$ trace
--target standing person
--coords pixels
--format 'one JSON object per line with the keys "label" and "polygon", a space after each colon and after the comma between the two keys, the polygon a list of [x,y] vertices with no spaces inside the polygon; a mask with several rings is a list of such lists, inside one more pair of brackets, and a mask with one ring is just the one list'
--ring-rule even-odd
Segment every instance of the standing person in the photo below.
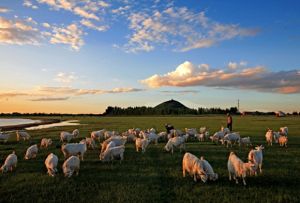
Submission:
{"label": "standing person", "polygon": [[228,112],[227,115],[227,129],[228,127],[231,132],[232,130],[232,124],[233,122],[232,117]]}

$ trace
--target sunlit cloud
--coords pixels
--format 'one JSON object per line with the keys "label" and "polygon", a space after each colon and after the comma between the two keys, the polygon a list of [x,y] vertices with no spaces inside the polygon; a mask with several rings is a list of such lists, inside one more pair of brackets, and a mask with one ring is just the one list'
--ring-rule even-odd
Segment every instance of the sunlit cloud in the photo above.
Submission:
{"label": "sunlit cloud", "polygon": [[68,97],[42,97],[40,98],[30,99],[30,101],[62,101],[67,100],[70,98]]}
{"label": "sunlit cloud", "polygon": [[75,24],[71,24],[66,27],[53,27],[53,30],[51,36],[50,43],[55,44],[67,44],[71,46],[72,50],[79,51],[80,47],[84,45],[84,40],[83,42],[82,35],[85,33]]}
{"label": "sunlit cloud", "polygon": [[89,28],[99,31],[105,31],[110,27],[101,25],[99,26],[95,25],[94,23],[89,20],[83,19],[80,21],[81,24]]}
{"label": "sunlit cloud", "polygon": [[33,22],[31,18],[31,22],[25,21],[27,20],[22,20],[16,19],[10,20],[3,17],[0,17],[0,43],[5,44],[15,44],[20,45],[29,44],[38,45],[41,38],[41,34],[38,29],[35,28],[32,22]]}
{"label": "sunlit cloud", "polygon": [[[203,65],[197,66],[187,61],[178,66],[175,70],[162,75],[156,74],[149,77],[140,82],[152,88],[157,88],[167,86],[181,87],[198,86],[202,86],[218,88],[224,88],[243,89],[254,90],[264,92],[272,92],[286,94],[300,93],[300,81],[299,70],[293,70],[276,72],[268,71],[264,66],[247,67],[245,62],[236,63],[232,62],[229,63],[227,68],[223,69],[210,69],[204,70]],[[235,67],[239,65],[239,68]]]}

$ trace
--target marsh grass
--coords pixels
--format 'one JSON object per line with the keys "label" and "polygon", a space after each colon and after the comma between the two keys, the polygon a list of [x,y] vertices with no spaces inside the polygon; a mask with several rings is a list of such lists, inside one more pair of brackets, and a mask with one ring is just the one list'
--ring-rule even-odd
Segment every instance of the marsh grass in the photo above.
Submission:
{"label": "marsh grass", "polygon": [[[205,156],[219,175],[219,180],[215,182],[201,183],[194,183],[191,177],[182,178],[182,159],[184,152],[180,153],[177,149],[173,155],[162,151],[165,143],[151,144],[145,154],[135,152],[134,143],[126,143],[125,160],[120,164],[118,160],[111,163],[100,163],[99,158],[99,150],[89,150],[85,155],[85,161],[81,162],[80,174],[71,178],[64,178],[62,172],[63,155],[60,150],[59,132],[63,130],[72,131],[75,127],[61,127],[30,131],[33,140],[16,142],[14,134],[7,144],[0,144],[0,160],[2,165],[7,155],[14,149],[19,159],[17,170],[12,173],[0,174],[0,202],[205,202],[300,202],[300,134],[300,117],[277,118],[271,117],[234,117],[234,131],[238,131],[243,137],[250,136],[254,144],[265,144],[264,134],[268,127],[275,130],[282,126],[289,126],[289,139],[288,148],[282,148],[276,144],[271,147],[265,146],[263,168],[263,174],[253,177],[247,178],[247,186],[237,185],[233,182],[228,182],[227,159],[230,151],[235,151],[242,160],[246,161],[250,147],[241,147],[236,146],[228,149],[221,145],[216,145],[210,142],[190,142],[186,144],[186,150],[198,156]],[[78,126],[81,136],[74,141],[80,141],[83,137],[88,137],[91,131],[101,129],[124,131],[130,128],[137,127],[142,129],[154,127],[159,131],[164,131],[164,123],[171,123],[178,129],[207,126],[212,134],[225,124],[226,119],[222,116],[208,116],[205,117],[76,117],[81,123],[86,125]],[[39,143],[42,137],[52,138],[54,143],[50,148],[40,150],[36,159],[24,161],[25,150],[32,144]],[[58,174],[55,178],[47,176],[44,161],[46,157],[51,151],[59,157]]]}

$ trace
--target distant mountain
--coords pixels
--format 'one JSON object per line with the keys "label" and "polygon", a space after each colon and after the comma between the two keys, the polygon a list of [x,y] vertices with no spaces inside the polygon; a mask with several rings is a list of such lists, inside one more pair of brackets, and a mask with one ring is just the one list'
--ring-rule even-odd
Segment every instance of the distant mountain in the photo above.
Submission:
{"label": "distant mountain", "polygon": [[176,111],[181,110],[187,110],[191,109],[187,107],[181,103],[177,101],[172,99],[172,100],[167,101],[160,104],[154,107],[154,108],[156,111],[165,110],[178,110]]}

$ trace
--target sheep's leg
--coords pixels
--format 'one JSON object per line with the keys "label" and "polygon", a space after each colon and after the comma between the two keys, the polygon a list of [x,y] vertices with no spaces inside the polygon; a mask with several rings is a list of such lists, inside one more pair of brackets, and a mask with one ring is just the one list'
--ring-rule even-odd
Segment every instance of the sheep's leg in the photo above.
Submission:
{"label": "sheep's leg", "polygon": [[183,177],[187,176],[186,175],[186,172],[184,168],[183,169]]}
{"label": "sheep's leg", "polygon": [[229,181],[231,181],[232,177],[231,176],[231,172],[229,172]]}

